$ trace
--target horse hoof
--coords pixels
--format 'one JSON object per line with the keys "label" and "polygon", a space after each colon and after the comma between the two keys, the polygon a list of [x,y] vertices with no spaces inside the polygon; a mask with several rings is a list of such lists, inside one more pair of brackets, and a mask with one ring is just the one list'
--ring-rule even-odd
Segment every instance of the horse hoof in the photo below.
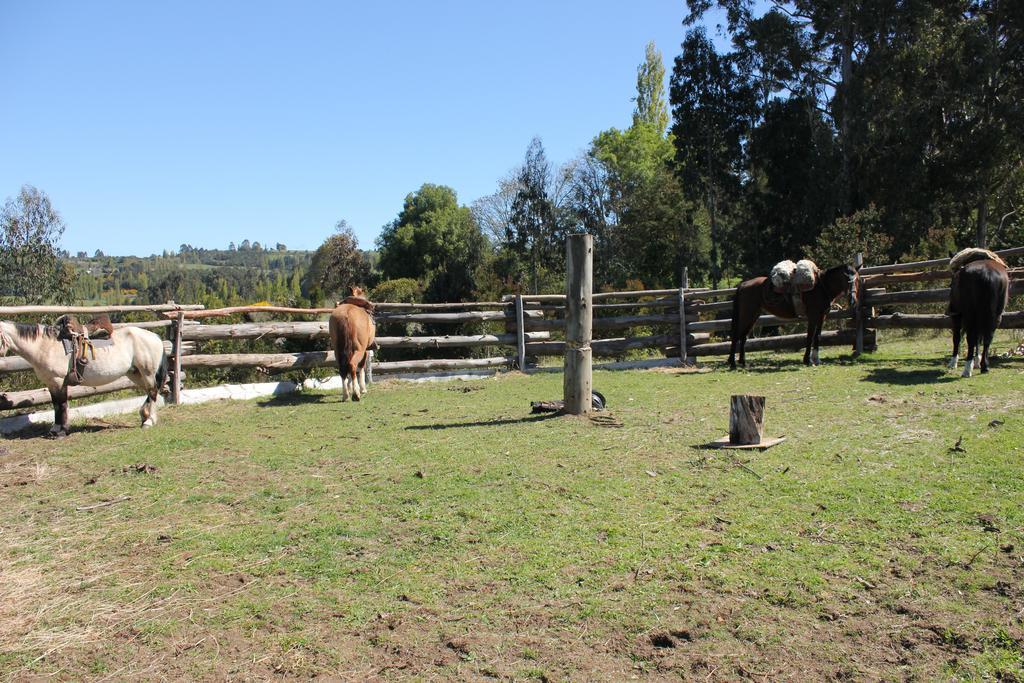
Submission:
{"label": "horse hoof", "polygon": [[358,394],[353,394],[352,399],[355,402],[357,402],[361,400],[361,396]]}

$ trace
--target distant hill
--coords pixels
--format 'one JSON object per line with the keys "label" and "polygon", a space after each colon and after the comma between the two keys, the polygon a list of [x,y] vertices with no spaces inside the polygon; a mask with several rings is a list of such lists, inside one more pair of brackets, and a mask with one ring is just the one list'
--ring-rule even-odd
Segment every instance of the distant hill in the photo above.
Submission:
{"label": "distant hill", "polygon": [[184,303],[203,303],[209,305],[224,305],[262,300],[286,301],[302,304],[302,277],[310,265],[314,251],[289,250],[281,243],[274,249],[264,249],[257,242],[250,246],[246,240],[241,248],[207,249],[181,245],[180,251],[147,256],[107,256],[98,251],[89,257],[84,251],[66,258],[78,274],[74,295],[76,302],[101,304],[160,303],[170,299]]}

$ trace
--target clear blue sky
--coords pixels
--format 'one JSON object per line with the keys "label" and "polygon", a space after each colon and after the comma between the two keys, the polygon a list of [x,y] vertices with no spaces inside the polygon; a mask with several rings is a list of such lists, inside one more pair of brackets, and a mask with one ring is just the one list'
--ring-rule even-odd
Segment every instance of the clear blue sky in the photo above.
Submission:
{"label": "clear blue sky", "polygon": [[187,244],[215,248],[245,239],[309,249],[317,247],[343,217],[354,227],[363,248],[371,248],[382,226],[398,214],[404,197],[425,182],[451,185],[464,205],[495,190],[498,179],[520,163],[532,136],[541,136],[550,160],[559,164],[580,153],[599,130],[629,125],[636,70],[648,41],[656,41],[669,72],[683,38],[684,0],[602,0],[491,2],[483,0],[440,2],[40,2],[11,0],[0,4],[0,200],[13,195],[27,182],[46,192],[68,223],[62,246],[70,251],[147,255]]}

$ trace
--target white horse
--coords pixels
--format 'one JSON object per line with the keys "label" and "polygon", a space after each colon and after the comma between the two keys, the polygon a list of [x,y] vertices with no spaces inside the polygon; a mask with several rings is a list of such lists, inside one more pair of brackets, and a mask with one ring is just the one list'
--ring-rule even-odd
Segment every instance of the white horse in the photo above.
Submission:
{"label": "white horse", "polygon": [[[124,327],[114,330],[112,346],[95,347],[81,373],[81,384],[95,387],[105,385],[125,376],[146,393],[146,400],[139,411],[144,429],[157,423],[156,404],[159,393],[167,380],[168,368],[163,342],[159,336],[149,331],[133,327]],[[54,424],[50,434],[65,437],[68,433],[68,387],[65,380],[72,361],[54,327],[0,321],[0,356],[12,351],[26,360],[50,393],[54,406]]]}

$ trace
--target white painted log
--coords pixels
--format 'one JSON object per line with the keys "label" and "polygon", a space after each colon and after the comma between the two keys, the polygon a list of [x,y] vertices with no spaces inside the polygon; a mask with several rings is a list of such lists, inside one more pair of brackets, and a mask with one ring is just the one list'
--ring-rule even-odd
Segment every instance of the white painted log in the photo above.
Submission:
{"label": "white painted log", "polygon": [[[0,410],[8,410],[52,403],[49,391],[45,388],[35,389],[0,393]],[[70,400],[135,388],[135,384],[126,378],[122,378],[114,382],[99,387],[81,386],[73,386],[68,389],[68,396]]]}

